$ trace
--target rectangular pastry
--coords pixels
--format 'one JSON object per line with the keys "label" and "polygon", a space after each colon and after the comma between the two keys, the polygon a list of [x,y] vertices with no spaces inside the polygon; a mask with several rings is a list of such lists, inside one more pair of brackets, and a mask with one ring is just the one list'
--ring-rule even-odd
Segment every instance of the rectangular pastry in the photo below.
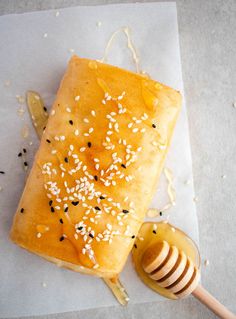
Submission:
{"label": "rectangular pastry", "polygon": [[120,273],[128,256],[156,189],[157,183],[170,142],[181,104],[181,94],[175,90],[141,75],[95,61],[74,56],[70,61],[66,72],[62,81],[28,179],[16,213],[11,231],[11,239],[18,245],[59,265],[77,271],[104,277],[113,277]]}

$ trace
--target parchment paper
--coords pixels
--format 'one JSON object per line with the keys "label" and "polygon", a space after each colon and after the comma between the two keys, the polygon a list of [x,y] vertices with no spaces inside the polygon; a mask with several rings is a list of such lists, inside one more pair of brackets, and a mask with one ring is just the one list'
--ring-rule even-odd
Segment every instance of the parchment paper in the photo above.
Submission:
{"label": "parchment paper", "polygon": [[[105,46],[112,32],[123,26],[129,26],[132,31],[133,40],[139,52],[142,68],[154,78],[183,92],[176,9],[175,3],[152,3],[148,4],[129,4],[71,8],[54,11],[38,12],[0,17],[0,94],[1,98],[0,111],[0,170],[6,171],[5,175],[0,175],[0,185],[3,189],[0,193],[0,317],[12,316],[36,315],[77,310],[118,304],[102,280],[58,268],[54,265],[16,246],[9,241],[8,235],[14,213],[24,185],[26,175],[22,168],[22,160],[16,156],[22,147],[27,148],[27,161],[31,164],[36,150],[39,144],[27,112],[21,117],[16,113],[20,106],[26,110],[25,104],[21,106],[16,99],[16,95],[23,95],[29,89],[38,90],[49,108],[54,97],[72,51],[81,56],[98,59],[102,57]],[[170,222],[187,232],[194,240],[198,242],[198,229],[196,212],[194,202],[194,193],[192,179],[192,169],[186,108],[184,103],[166,164],[174,173],[174,183],[177,195],[176,206],[169,210]],[[129,259],[121,277],[129,294],[131,303],[138,303],[164,299],[147,288],[138,278]],[[120,34],[109,55],[109,63],[134,70],[130,53],[127,49],[125,36]],[[151,207],[161,207],[168,201],[165,178],[162,176],[158,192]],[[21,138],[21,131],[25,124],[29,124],[30,132],[28,139]],[[188,179],[191,184],[185,184]]]}

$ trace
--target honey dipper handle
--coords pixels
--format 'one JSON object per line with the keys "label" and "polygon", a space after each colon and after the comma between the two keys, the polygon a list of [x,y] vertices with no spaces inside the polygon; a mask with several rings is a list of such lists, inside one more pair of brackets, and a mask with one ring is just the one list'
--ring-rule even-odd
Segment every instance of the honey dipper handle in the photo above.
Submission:
{"label": "honey dipper handle", "polygon": [[222,304],[216,299],[206,290],[200,285],[197,286],[197,287],[192,293],[198,300],[206,306],[212,311],[220,318],[225,319],[236,319],[236,316],[231,312]]}

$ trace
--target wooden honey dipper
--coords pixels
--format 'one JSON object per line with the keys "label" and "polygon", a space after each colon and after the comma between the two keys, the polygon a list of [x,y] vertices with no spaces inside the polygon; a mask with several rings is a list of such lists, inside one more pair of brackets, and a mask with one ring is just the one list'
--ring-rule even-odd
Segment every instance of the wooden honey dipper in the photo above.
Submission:
{"label": "wooden honey dipper", "polygon": [[191,293],[218,316],[224,319],[236,319],[236,316],[218,301],[199,284],[200,274],[198,269],[191,260],[183,251],[179,251],[177,247],[171,246],[165,241],[160,241],[148,247],[144,253],[142,259],[142,266],[144,270],[150,278],[156,281],[158,285],[167,289],[171,292],[178,298],[182,298],[187,296]]}

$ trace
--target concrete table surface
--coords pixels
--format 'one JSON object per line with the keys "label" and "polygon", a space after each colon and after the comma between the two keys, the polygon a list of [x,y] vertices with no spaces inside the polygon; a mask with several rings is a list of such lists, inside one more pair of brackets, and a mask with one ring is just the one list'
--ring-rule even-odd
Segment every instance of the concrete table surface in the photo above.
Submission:
{"label": "concrete table surface", "polygon": [[[209,259],[209,266],[202,266],[202,279],[204,286],[229,308],[236,313],[236,183],[236,167],[235,163],[236,155],[236,0],[177,0],[178,17],[183,75],[190,130],[193,163],[195,192],[198,198],[197,205],[200,233],[200,249],[203,261]],[[103,308],[86,311],[37,317],[43,319],[105,318],[146,318],[150,319],[159,318],[167,319],[172,318],[216,318],[207,309],[192,298],[175,302],[167,300],[157,304],[153,303],[129,306],[125,308],[119,307]],[[0,0],[0,15],[6,14],[66,7],[70,6],[114,3],[131,1],[83,0]]]}

